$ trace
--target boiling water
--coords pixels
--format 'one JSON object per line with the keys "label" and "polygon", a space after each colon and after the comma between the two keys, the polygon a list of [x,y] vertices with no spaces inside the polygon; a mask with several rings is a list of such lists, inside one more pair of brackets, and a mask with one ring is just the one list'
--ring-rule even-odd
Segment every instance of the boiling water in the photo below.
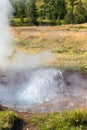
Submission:
{"label": "boiling water", "polygon": [[[2,1],[0,0],[0,18],[1,16],[0,25],[0,70],[0,104],[3,105],[14,108],[14,109],[23,110],[28,109],[37,104],[43,104],[44,102],[48,102],[52,99],[57,98],[55,97],[59,98],[60,96],[59,92],[62,91],[62,78],[63,78],[61,73],[59,70],[52,68],[46,68],[32,69],[32,70],[29,68],[36,68],[40,66],[43,66],[55,60],[53,54],[48,51],[35,55],[26,55],[19,52],[18,52],[14,54],[14,47],[12,43],[14,43],[13,37],[11,31],[8,18],[12,13],[12,7],[10,3],[10,0],[4,0]],[[13,57],[14,55],[14,60],[10,59],[12,60],[8,60]],[[28,68],[27,69],[27,70],[24,69]]]}
{"label": "boiling water", "polygon": [[69,73],[63,72],[63,77],[61,71],[58,71],[60,70],[54,68],[42,67],[43,68],[31,69],[33,70],[27,69],[28,70],[23,69],[19,71],[18,70],[8,70],[0,71],[0,104],[11,108],[16,109],[19,111],[39,112],[43,113],[44,112],[48,112],[59,111],[68,109],[69,110],[79,108],[87,108],[87,75],[84,75],[80,73],[72,72],[74,73]]}
{"label": "boiling water", "polygon": [[29,70],[25,70],[21,72],[8,71],[3,74],[1,74],[0,81],[0,100],[1,104],[7,106],[11,107],[15,109],[22,110],[27,110],[34,106],[38,104],[43,104],[44,102],[48,102],[56,98],[60,98],[62,90],[63,90],[63,78],[62,74],[58,69],[52,68],[39,68],[31,71]]}

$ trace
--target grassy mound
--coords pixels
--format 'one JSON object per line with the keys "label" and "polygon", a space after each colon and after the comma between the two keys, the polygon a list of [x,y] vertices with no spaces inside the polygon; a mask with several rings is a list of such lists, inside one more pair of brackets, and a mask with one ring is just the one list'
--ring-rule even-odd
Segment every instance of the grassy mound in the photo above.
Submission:
{"label": "grassy mound", "polygon": [[13,112],[7,111],[0,111],[0,130],[11,130],[15,125],[15,124],[19,119]]}
{"label": "grassy mound", "polygon": [[87,130],[87,110],[78,110],[74,111],[68,111],[55,113],[43,115],[32,117],[34,118],[29,119],[30,125],[31,125],[39,130]]}
{"label": "grassy mound", "polygon": [[[27,117],[21,114],[21,120],[22,120],[21,124],[20,126],[19,119],[20,121],[19,117],[14,114],[14,112],[6,111],[4,111],[0,112],[0,130],[17,130],[28,129],[26,128],[33,130],[87,130],[87,110],[76,110],[72,111],[57,112],[49,114],[45,114],[33,115],[31,117],[29,113],[27,113]],[[20,114],[18,114],[19,115],[20,117]]]}

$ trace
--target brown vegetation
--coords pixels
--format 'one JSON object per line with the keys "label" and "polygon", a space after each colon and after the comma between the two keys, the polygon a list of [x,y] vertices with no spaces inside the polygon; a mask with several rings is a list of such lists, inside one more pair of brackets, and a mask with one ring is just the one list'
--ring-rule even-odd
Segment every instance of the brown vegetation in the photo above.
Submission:
{"label": "brown vegetation", "polygon": [[71,69],[71,68],[76,70],[87,71],[87,35],[87,24],[83,24],[81,25],[68,25],[56,26],[52,27],[48,26],[40,27],[42,26],[36,27],[37,26],[31,27],[18,27],[12,28],[15,39],[17,44],[16,49],[20,49],[25,52],[28,53],[32,53],[30,54],[41,52],[39,51],[50,50],[54,53],[55,57],[56,55],[56,60],[54,64],[54,66],[56,66],[60,68]]}

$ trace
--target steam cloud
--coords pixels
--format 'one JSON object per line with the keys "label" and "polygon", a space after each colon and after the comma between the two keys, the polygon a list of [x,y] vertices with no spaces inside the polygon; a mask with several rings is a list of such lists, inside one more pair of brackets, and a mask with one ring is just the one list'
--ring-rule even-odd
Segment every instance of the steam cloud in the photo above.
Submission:
{"label": "steam cloud", "polygon": [[41,54],[33,55],[27,55],[20,53],[22,52],[17,52],[14,57],[14,60],[9,60],[9,57],[13,55],[14,44],[13,44],[14,42],[10,27],[8,18],[10,17],[12,13],[12,9],[13,9],[11,5],[9,0],[2,0],[4,1],[0,1],[0,19],[1,17],[0,24],[0,67],[6,68],[10,68],[19,69],[19,67],[22,68],[22,69],[27,67],[27,68],[31,67],[30,68],[34,67],[32,68],[38,67],[45,64],[46,63],[50,61],[54,60],[54,58],[53,54],[49,51],[42,52]]}

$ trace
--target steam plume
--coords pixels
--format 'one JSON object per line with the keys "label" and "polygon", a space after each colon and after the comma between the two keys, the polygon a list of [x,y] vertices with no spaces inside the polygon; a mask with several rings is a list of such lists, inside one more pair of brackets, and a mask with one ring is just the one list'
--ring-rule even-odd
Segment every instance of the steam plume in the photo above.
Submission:
{"label": "steam plume", "polygon": [[[60,82],[59,84],[60,78],[62,81],[62,75],[59,70],[54,69],[50,69],[46,68],[47,69],[41,69],[41,68],[38,70],[39,67],[42,67],[51,61],[55,60],[53,54],[49,51],[42,52],[36,55],[26,55],[20,52],[16,52],[14,56],[13,49],[14,49],[13,42],[13,37],[11,33],[11,29],[9,24],[9,20],[8,19],[12,12],[12,7],[10,3],[10,0],[0,0],[0,19],[1,17],[0,24],[0,103],[3,105],[14,107],[16,106],[18,108],[24,107],[27,109],[30,105],[34,104],[46,101],[51,99],[53,94],[52,92],[54,92],[54,96],[56,96],[58,94],[54,91],[56,91],[57,86],[61,86]],[[52,87],[49,93],[49,96],[47,93],[49,88]],[[58,78],[59,76],[58,81],[55,80],[57,76]],[[28,94],[27,92],[28,90]],[[28,103],[28,107],[27,105]]]}
{"label": "steam plume", "polygon": [[0,3],[0,19],[1,17],[0,24],[0,67],[5,68],[9,68],[13,69],[13,68],[17,69],[22,68],[22,69],[27,67],[28,68],[35,67],[33,68],[43,65],[49,61],[54,59],[54,57],[51,52],[47,51],[40,54],[34,55],[26,55],[19,52],[16,53],[14,57],[14,60],[10,61],[9,59],[10,55],[11,57],[13,53],[13,37],[11,32],[11,28],[10,27],[8,18],[11,16],[12,12],[12,7],[9,0],[3,0],[3,1],[1,0]]}
{"label": "steam plume", "polygon": [[12,7],[9,1],[10,0],[0,0],[0,66],[4,61],[7,62],[5,61],[7,57],[9,57],[12,53],[12,49],[13,51],[12,47],[13,37],[11,33],[11,29],[10,29],[8,17],[10,16],[12,11]]}

